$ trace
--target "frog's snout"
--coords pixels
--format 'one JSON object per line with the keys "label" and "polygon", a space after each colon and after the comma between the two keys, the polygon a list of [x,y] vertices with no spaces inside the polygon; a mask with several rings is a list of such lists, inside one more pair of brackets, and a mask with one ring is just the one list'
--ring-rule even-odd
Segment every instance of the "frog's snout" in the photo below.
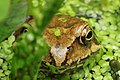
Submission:
{"label": "frog's snout", "polygon": [[54,47],[51,47],[51,52],[54,57],[61,58],[65,56],[68,50],[67,48]]}
{"label": "frog's snout", "polygon": [[64,62],[65,58],[66,58],[66,54],[68,50],[67,48],[54,47],[51,47],[51,51],[50,51],[52,55],[54,58],[56,65],[57,66],[61,66],[62,62]]}

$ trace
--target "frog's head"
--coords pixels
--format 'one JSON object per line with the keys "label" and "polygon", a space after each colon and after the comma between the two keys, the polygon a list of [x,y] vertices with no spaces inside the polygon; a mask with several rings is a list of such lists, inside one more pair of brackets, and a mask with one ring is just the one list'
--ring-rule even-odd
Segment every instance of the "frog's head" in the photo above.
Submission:
{"label": "frog's head", "polygon": [[[78,62],[85,58],[92,53],[97,51],[100,47],[96,42],[95,36],[92,30],[86,22],[80,19],[67,16],[58,16],[54,17],[48,26],[45,30],[44,33],[43,33],[46,40],[50,47],[51,47],[50,54],[52,57],[49,56],[49,59],[48,57],[45,59],[43,59],[47,61],[45,62],[55,62],[55,65],[58,66],[62,66],[62,64],[66,64],[65,65],[69,64],[69,65],[73,63],[74,62]],[[55,30],[56,28],[56,32]],[[54,59],[51,59],[52,58]]]}

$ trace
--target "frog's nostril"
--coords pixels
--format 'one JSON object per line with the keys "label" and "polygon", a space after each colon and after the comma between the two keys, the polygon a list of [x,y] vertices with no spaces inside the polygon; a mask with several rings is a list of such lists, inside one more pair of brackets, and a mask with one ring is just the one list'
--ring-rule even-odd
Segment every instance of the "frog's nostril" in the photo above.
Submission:
{"label": "frog's nostril", "polygon": [[68,53],[71,53],[73,50],[73,46],[69,46],[71,47],[67,47],[68,51]]}
{"label": "frog's nostril", "polygon": [[60,44],[56,44],[55,48],[59,48]]}

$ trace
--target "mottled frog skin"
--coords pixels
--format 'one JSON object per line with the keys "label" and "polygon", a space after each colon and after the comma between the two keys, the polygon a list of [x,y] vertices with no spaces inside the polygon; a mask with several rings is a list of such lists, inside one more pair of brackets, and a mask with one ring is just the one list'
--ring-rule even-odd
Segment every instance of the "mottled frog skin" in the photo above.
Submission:
{"label": "mottled frog skin", "polygon": [[[80,64],[81,61],[86,58],[93,53],[99,50],[100,49],[100,45],[98,45],[93,31],[90,27],[85,21],[78,18],[76,18],[68,16],[55,16],[51,21],[47,28],[44,30],[43,34],[48,44],[51,48],[49,51],[49,54],[43,58],[42,62],[45,63],[50,63],[52,65],[56,66],[57,69],[61,69],[61,68],[72,65],[74,62],[76,66],[77,65]],[[56,36],[52,30],[54,29],[59,29],[60,31],[60,36]]]}

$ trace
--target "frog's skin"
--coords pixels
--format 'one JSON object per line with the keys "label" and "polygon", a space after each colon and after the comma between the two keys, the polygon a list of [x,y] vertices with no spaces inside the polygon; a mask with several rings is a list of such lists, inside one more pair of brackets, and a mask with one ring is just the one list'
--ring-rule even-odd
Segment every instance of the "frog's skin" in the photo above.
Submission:
{"label": "frog's skin", "polygon": [[[93,53],[99,50],[100,49],[100,45],[98,45],[93,32],[92,30],[86,22],[78,18],[74,18],[69,16],[55,16],[51,21],[47,28],[44,30],[43,34],[48,44],[51,48],[49,54],[43,58],[42,62],[47,63],[49,63],[55,66],[56,66],[57,69],[61,69],[62,67],[66,68],[65,67],[73,64],[74,63],[78,64],[83,61],[82,60],[86,58]],[[59,35],[61,36],[56,36],[52,30],[54,29],[59,29],[61,34]],[[66,19],[62,21],[61,19]]]}

